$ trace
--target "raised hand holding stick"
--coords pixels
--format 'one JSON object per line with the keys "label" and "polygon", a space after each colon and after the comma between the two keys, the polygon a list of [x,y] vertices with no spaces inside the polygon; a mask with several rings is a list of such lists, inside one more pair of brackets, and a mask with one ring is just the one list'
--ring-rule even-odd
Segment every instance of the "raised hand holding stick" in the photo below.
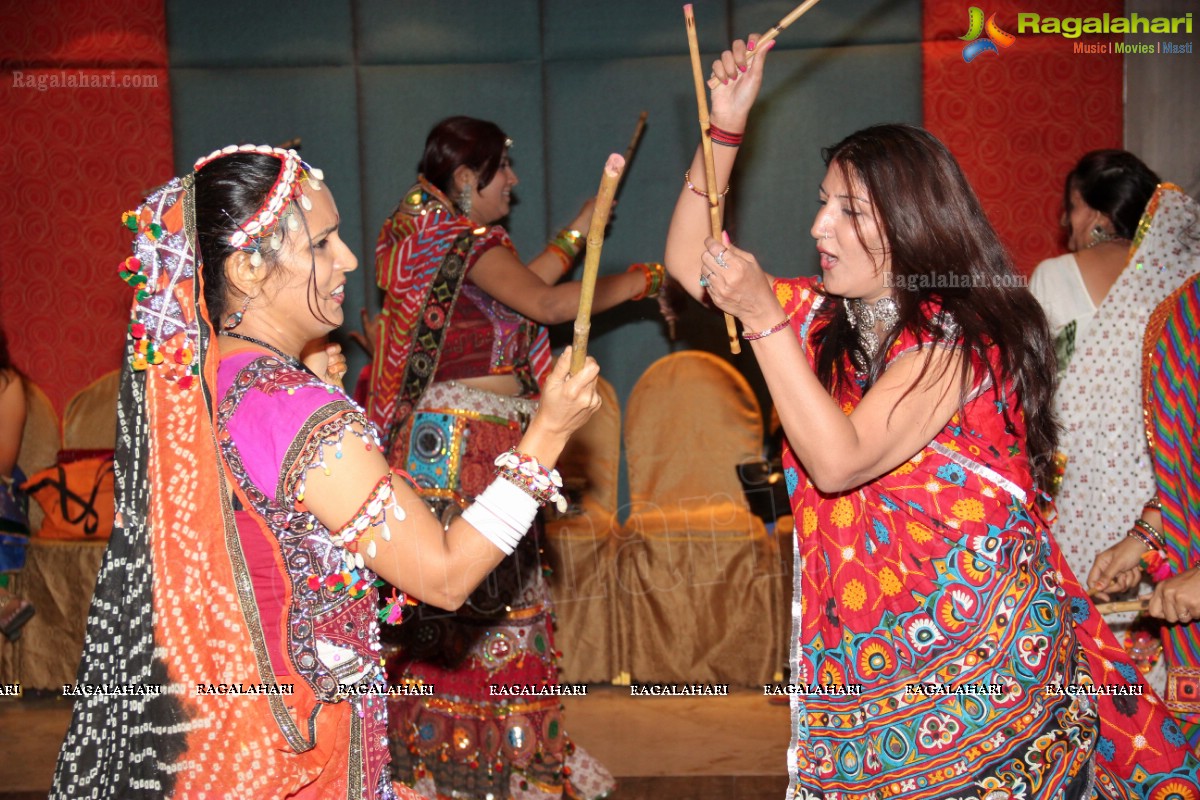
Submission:
{"label": "raised hand holding stick", "polygon": [[[722,227],[718,193],[716,188],[715,167],[711,139],[708,106],[698,44],[693,8],[690,3],[684,6],[684,11],[698,108],[709,205],[711,234],[714,239],[721,239]],[[740,345],[734,319],[727,311],[724,316],[730,349],[733,354],[740,354]]]}

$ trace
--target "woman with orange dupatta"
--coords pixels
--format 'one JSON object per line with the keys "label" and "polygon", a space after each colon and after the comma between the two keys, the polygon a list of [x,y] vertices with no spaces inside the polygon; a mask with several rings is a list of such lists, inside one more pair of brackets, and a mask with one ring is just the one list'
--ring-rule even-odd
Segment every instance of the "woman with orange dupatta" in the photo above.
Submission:
{"label": "woman with orange dupatta", "polygon": [[[339,215],[322,175],[291,151],[265,146],[230,146],[197,162],[195,172],[159,188],[123,220],[136,235],[134,253],[119,270],[135,292],[118,410],[117,521],[93,599],[73,718],[60,752],[52,798],[344,798],[382,800],[413,795],[391,783],[386,733],[386,684],[379,658],[379,616],[394,618],[407,595],[454,610],[505,555],[513,551],[542,503],[555,500],[553,465],[568,438],[598,407],[595,362],[569,377],[569,355],[547,377],[539,413],[477,501],[445,532],[402,474],[390,472],[372,425],[338,385],[346,367],[336,348],[309,347],[343,322],[344,286],[358,262],[339,236]],[[399,589],[379,612],[378,578]]]}

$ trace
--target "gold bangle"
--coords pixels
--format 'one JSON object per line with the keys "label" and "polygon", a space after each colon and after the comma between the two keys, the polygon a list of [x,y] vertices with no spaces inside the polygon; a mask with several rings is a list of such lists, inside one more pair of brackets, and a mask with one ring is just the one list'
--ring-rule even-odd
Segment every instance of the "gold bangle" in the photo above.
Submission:
{"label": "gold bangle", "polygon": [[[699,190],[690,180],[690,169],[685,172],[685,186],[696,195],[707,198],[708,194],[706,190]],[[727,185],[725,189],[719,195],[721,198],[727,195],[730,189],[730,185]]]}

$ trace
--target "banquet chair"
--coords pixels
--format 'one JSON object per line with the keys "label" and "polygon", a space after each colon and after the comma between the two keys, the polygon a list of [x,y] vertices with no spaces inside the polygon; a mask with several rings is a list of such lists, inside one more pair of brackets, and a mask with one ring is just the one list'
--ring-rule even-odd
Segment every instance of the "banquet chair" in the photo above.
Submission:
{"label": "banquet chair", "polygon": [[[55,463],[61,440],[58,416],[49,398],[41,388],[27,381],[26,386],[27,411],[18,460],[18,465],[27,477]],[[29,510],[31,530],[35,531],[42,525],[43,513],[37,503],[31,502]]]}
{"label": "banquet chair", "polygon": [[737,472],[737,464],[762,455],[763,425],[759,404],[745,379],[724,360],[705,352],[689,351],[669,355],[652,364],[636,383],[627,402],[624,433],[631,508],[620,535],[617,557],[617,579],[625,611],[621,648],[632,680],[640,682],[700,681],[752,685],[771,680],[777,673],[783,650],[783,593],[780,557],[775,538],[768,536],[762,520],[750,513]]}
{"label": "banquet chair", "polygon": [[[38,502],[31,502],[31,523],[34,534],[27,549],[25,567],[13,577],[12,590],[33,603],[38,612],[23,628],[21,639],[0,652],[0,681],[21,683],[25,689],[56,689],[73,681],[80,661],[92,593],[107,544],[107,537],[99,540],[61,540],[39,536],[44,516]],[[38,437],[28,453],[22,451],[21,464],[29,463],[34,472],[55,464],[60,450],[114,450],[116,438],[116,411],[120,372],[115,370],[92,382],[69,400],[63,414],[61,435],[52,407],[34,412],[40,390],[32,392],[25,437]]]}
{"label": "banquet chair", "polygon": [[548,578],[556,615],[556,647],[564,653],[560,661],[561,679],[573,682],[606,682],[614,679],[619,664],[614,561],[616,539],[621,426],[621,414],[617,396],[611,384],[600,377],[597,388],[603,404],[583,428],[574,434],[557,463],[572,504],[567,514],[552,516],[547,523],[545,556],[554,573]]}
{"label": "banquet chair", "polygon": [[103,375],[75,394],[66,405],[63,417],[63,450],[111,450],[115,447],[117,418],[116,414],[120,377],[120,370],[114,370]]}

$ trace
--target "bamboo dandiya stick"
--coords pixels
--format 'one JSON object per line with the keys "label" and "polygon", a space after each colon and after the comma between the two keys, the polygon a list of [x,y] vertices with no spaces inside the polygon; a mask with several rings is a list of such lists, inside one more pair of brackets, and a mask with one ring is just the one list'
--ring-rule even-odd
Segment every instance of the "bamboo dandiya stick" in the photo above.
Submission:
{"label": "bamboo dandiya stick", "polygon": [[[721,240],[722,228],[719,201],[716,184],[714,159],[711,140],[709,114],[696,30],[693,7],[690,3],[683,6],[684,10],[697,102],[709,206],[711,236],[717,240]],[[741,352],[734,318],[725,311],[724,316],[730,349],[734,355]]]}
{"label": "bamboo dandiya stick", "polygon": [[1115,614],[1113,613],[1136,611],[1144,611],[1148,608],[1151,597],[1149,594],[1135,599],[1120,601],[1115,601],[1095,604],[1097,611],[1102,615]]}
{"label": "bamboo dandiya stick", "polygon": [[799,5],[785,16],[758,39],[755,45],[756,50],[763,45],[774,39],[785,29],[819,2],[819,0],[807,0]]}
{"label": "bamboo dandiya stick", "polygon": [[585,364],[591,312],[603,241],[616,190],[625,165],[625,158],[615,153],[609,156],[606,162],[597,194],[589,228],[582,280],[580,302],[574,329],[571,375],[578,373]]}

